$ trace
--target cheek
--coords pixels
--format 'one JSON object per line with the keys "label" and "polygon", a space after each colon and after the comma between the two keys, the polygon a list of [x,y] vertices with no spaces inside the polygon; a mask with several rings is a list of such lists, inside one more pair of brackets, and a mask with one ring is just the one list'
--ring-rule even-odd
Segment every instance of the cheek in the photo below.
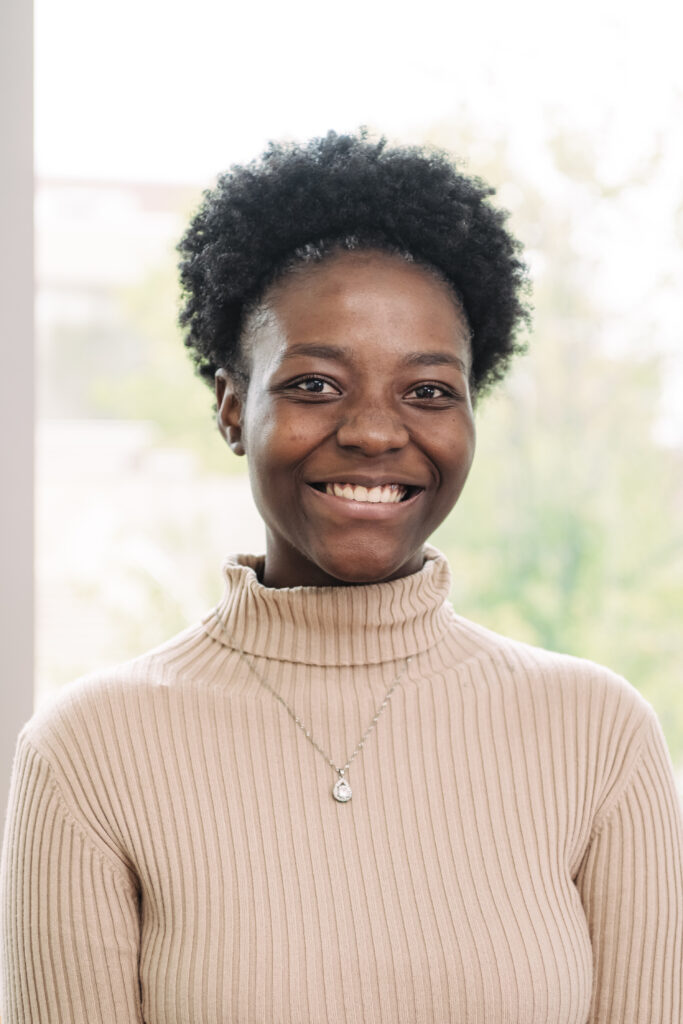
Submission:
{"label": "cheek", "polygon": [[249,420],[246,434],[247,448],[247,456],[251,456],[252,463],[272,473],[280,470],[289,472],[296,464],[302,460],[315,445],[316,437],[305,417],[295,414],[286,416],[276,415],[273,409],[261,411]]}
{"label": "cheek", "polygon": [[450,463],[454,466],[463,463],[469,464],[473,458],[476,442],[476,437],[474,421],[469,417],[457,416],[438,434],[438,445],[440,453],[446,463]]}
{"label": "cheek", "polygon": [[463,440],[462,443],[463,461],[466,462],[468,472],[473,461],[476,449],[476,433],[473,423],[471,429]]}
{"label": "cheek", "polygon": [[244,434],[247,457],[254,463],[266,463],[279,457],[277,451],[282,434],[272,408],[267,402],[252,402],[247,407],[244,422]]}
{"label": "cheek", "polygon": [[262,446],[277,450],[278,458],[295,461],[306,456],[320,443],[327,433],[323,417],[312,414],[316,411],[307,407],[285,406],[278,409],[271,409],[268,416],[259,421],[257,428],[260,434]]}
{"label": "cheek", "polygon": [[462,481],[464,482],[469,474],[474,458],[476,446],[474,434],[463,445],[462,452],[461,467]]}
{"label": "cheek", "polygon": [[476,443],[474,429],[463,431],[461,426],[460,430],[444,441],[441,447],[437,461],[441,468],[444,476],[450,483],[450,490],[460,491],[468,476],[474,458]]}
{"label": "cheek", "polygon": [[315,436],[315,432],[308,427],[305,420],[297,416],[289,418],[277,427],[277,442],[280,448],[290,451],[295,458],[300,453],[305,453]]}
{"label": "cheek", "polygon": [[471,463],[476,447],[476,425],[471,408],[469,408],[464,420],[459,421],[457,435],[459,439],[459,443],[462,448],[463,452],[467,454]]}

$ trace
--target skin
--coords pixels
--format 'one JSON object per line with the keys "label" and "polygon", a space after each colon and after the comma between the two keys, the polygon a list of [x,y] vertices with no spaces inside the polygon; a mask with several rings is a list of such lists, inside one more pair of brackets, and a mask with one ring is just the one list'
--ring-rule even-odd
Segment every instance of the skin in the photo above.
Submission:
{"label": "skin", "polygon": [[[249,340],[250,377],[246,393],[233,382],[226,368],[216,374],[218,428],[236,455],[247,454],[253,497],[266,525],[267,544],[263,584],[274,587],[360,584],[392,580],[420,570],[424,543],[455,505],[467,477],[475,451],[475,429],[469,384],[470,350],[464,316],[447,285],[427,271],[398,257],[376,252],[344,252],[290,274],[268,291]],[[409,499],[398,504],[371,504],[329,495],[313,487],[327,482],[410,485]]]}

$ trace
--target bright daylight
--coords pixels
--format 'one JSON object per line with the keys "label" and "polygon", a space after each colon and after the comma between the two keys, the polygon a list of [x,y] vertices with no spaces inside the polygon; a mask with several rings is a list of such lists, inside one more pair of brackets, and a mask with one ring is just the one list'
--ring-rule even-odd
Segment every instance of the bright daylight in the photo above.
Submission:
{"label": "bright daylight", "polygon": [[496,187],[530,263],[534,314],[528,349],[505,385],[482,402],[478,415],[478,456],[463,498],[434,539],[455,566],[452,599],[462,613],[503,633],[606,663],[632,681],[659,710],[675,762],[683,771],[683,702],[680,691],[683,543],[680,481],[683,455],[681,312],[681,215],[683,83],[674,32],[663,32],[655,3],[646,20],[634,5],[581,4],[564,13],[538,3],[446,13],[437,3],[424,6],[418,24],[407,6],[356,4],[335,20],[311,4],[269,7],[267,16],[200,3],[189,22],[185,10],[153,3],[118,5],[105,20],[90,4],[71,0],[58,6],[39,1],[36,14],[37,306],[39,355],[37,699],[85,671],[139,653],[193,621],[218,599],[221,559],[233,551],[263,549],[262,524],[253,509],[244,462],[231,456],[213,424],[211,394],[194,378],[177,329],[176,245],[191,210],[219,172],[262,151],[268,139],[296,139],[366,126],[394,142],[434,143]]}
{"label": "bright daylight", "polygon": [[670,0],[470,4],[377,2],[235,4],[32,0],[8,0],[0,34],[0,106],[3,118],[3,436],[3,695],[0,808],[6,808],[0,874],[0,1017],[3,1024],[677,1024],[683,1021],[683,77],[681,11]]}

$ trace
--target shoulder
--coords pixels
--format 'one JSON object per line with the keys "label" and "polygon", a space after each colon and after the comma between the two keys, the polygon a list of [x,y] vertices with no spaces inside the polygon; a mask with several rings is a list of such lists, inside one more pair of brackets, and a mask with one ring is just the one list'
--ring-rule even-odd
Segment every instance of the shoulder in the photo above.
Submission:
{"label": "shoulder", "polygon": [[662,757],[666,749],[658,719],[650,704],[629,681],[609,668],[588,659],[551,651],[502,636],[459,616],[453,616],[453,637],[461,649],[466,647],[468,655],[461,661],[459,675],[471,689],[475,706],[494,724],[496,734],[524,754],[527,764],[536,764],[538,779],[553,773],[553,778],[565,780],[565,791],[582,794],[581,805],[591,824],[602,818],[618,799],[644,757],[654,750]]}
{"label": "shoulder", "polygon": [[192,626],[158,647],[129,661],[86,675],[64,686],[44,703],[22,729],[19,741],[29,744],[52,765],[77,757],[97,757],[97,747],[113,744],[119,736],[130,735],[132,723],[143,723],[155,715],[155,710],[173,700],[185,682],[202,678],[202,665],[215,645],[201,626]]}
{"label": "shoulder", "polygon": [[504,696],[528,706],[543,706],[579,721],[590,720],[608,732],[617,726],[629,732],[636,732],[656,717],[650,704],[628,680],[610,668],[589,659],[549,650],[507,637],[454,613],[451,634],[462,653],[462,665],[473,677],[489,685],[497,685]]}
{"label": "shoulder", "polygon": [[[211,685],[216,676],[217,645],[200,626],[190,628],[159,647],[131,661],[85,676],[62,688],[54,698],[43,705],[24,727],[18,739],[14,774],[18,784],[26,788],[35,784],[65,809],[70,819],[108,851],[125,849],[127,823],[154,791],[155,780],[163,778],[170,752],[185,744],[193,757],[201,753],[201,736],[188,737],[188,721],[197,722],[198,716],[191,713],[192,702],[207,700],[206,715],[210,718],[220,686]],[[220,678],[225,675],[226,651],[221,647]]]}

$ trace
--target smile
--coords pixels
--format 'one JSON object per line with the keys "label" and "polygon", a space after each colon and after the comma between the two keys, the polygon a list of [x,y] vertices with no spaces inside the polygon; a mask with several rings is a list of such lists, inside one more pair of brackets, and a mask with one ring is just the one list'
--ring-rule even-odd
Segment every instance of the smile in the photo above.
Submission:
{"label": "smile", "polygon": [[314,489],[322,493],[351,502],[367,504],[398,504],[408,499],[417,493],[422,488],[396,483],[383,484],[367,487],[363,485],[344,482],[311,483]]}
{"label": "smile", "polygon": [[365,487],[358,483],[314,483],[315,490],[325,490],[326,495],[332,495],[336,498],[343,498],[350,502],[371,502],[372,504],[395,505],[403,499],[408,493],[408,488],[399,483],[385,483],[372,487]]}

